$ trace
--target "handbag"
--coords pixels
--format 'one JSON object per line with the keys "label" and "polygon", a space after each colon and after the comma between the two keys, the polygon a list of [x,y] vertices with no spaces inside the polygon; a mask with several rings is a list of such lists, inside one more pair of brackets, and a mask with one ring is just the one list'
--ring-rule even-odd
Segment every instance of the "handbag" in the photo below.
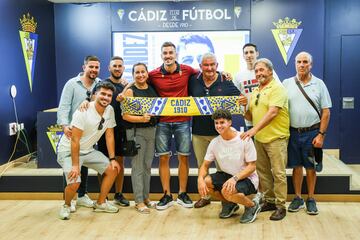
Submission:
{"label": "handbag", "polygon": [[134,135],[133,140],[128,140],[127,135],[125,132],[124,140],[122,146],[122,155],[128,157],[132,157],[137,155],[138,154],[138,150],[141,148],[140,144],[136,143],[136,127],[134,127]]}
{"label": "handbag", "polygon": [[[322,166],[323,154],[322,148],[319,148],[313,147],[313,156],[315,160],[315,163],[314,163],[316,171],[319,172],[322,170]],[[294,78],[297,85],[301,92],[317,113],[319,117],[319,118],[321,122],[321,115],[319,111],[316,107],[314,103],[306,93],[300,84],[300,82],[296,76]]]}

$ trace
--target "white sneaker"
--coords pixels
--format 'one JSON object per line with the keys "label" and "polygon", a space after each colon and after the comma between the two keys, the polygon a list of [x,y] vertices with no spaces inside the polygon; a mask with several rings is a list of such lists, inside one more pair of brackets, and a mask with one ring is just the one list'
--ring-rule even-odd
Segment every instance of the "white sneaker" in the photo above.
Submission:
{"label": "white sneaker", "polygon": [[112,213],[116,213],[120,210],[119,209],[111,204],[107,201],[105,201],[105,202],[101,204],[95,203],[94,206],[94,211],[97,212],[103,212]]}
{"label": "white sneaker", "polygon": [[59,213],[59,218],[63,220],[67,220],[70,219],[70,207],[68,205],[64,204],[65,205],[62,205],[60,210]]}
{"label": "white sneaker", "polygon": [[94,207],[94,203],[89,197],[86,193],[83,197],[78,197],[77,200],[76,204],[77,206],[81,206],[85,207],[92,208]]}
{"label": "white sneaker", "polygon": [[70,209],[71,214],[72,213],[76,212],[76,201],[72,200],[71,202]]}

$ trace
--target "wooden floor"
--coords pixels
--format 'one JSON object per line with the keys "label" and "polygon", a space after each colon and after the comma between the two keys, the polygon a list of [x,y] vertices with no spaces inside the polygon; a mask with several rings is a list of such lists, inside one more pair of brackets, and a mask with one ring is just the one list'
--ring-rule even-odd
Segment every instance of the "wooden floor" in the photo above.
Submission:
{"label": "wooden floor", "polygon": [[239,216],[244,211],[241,207],[237,215],[229,219],[219,219],[220,203],[216,202],[202,209],[186,209],[176,205],[165,211],[152,210],[151,214],[145,215],[136,212],[133,206],[126,208],[121,208],[118,214],[96,213],[90,209],[81,208],[71,216],[71,220],[65,221],[57,219],[58,210],[63,201],[29,200],[25,201],[1,200],[0,205],[0,239],[78,239],[150,239],[154,240],[161,239],[240,239],[324,239],[328,240],[335,239],[359,239],[360,233],[360,203],[328,203],[322,202],[317,204],[321,213],[317,216],[309,216],[303,211],[296,213],[288,213],[286,218],[278,222],[269,221],[270,212],[260,213],[256,221],[250,224],[239,224]]}

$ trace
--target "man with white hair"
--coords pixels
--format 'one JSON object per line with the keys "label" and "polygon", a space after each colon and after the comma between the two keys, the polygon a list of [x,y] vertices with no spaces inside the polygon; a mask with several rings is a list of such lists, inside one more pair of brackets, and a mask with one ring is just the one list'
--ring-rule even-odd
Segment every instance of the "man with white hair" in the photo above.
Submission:
{"label": "man with white hair", "polygon": [[255,61],[255,72],[256,78],[259,82],[259,87],[255,88],[250,97],[249,109],[245,114],[245,118],[253,122],[255,126],[241,135],[241,139],[248,139],[255,136],[255,145],[258,157],[256,166],[259,176],[262,191],[264,191],[265,201],[262,207],[261,211],[274,211],[270,217],[270,220],[282,220],[286,215],[286,210],[285,206],[287,195],[287,182],[285,169],[287,161],[287,146],[289,134],[289,125],[288,100],[285,88],[273,78],[273,67],[270,60],[263,58]]}
{"label": "man with white hair", "polygon": [[[288,167],[294,168],[292,178],[295,192],[295,196],[288,208],[288,212],[297,212],[305,207],[304,201],[301,197],[301,192],[303,177],[303,166],[306,170],[306,179],[308,195],[306,202],[306,209],[308,214],[313,215],[317,215],[318,211],[314,197],[316,181],[316,170],[320,171],[322,167],[322,163],[315,163],[314,148],[322,148],[330,117],[330,109],[332,105],[329,93],[326,86],[323,81],[316,77],[311,73],[312,65],[312,56],[306,52],[301,52],[295,57],[296,76],[284,80],[283,84],[287,90],[289,99],[290,127],[290,136],[288,148]],[[309,101],[302,92],[302,91],[308,96]]]}

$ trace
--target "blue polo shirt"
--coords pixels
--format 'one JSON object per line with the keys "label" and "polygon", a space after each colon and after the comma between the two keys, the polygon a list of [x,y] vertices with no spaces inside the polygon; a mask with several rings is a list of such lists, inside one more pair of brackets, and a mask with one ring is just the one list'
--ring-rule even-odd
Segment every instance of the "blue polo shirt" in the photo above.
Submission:
{"label": "blue polo shirt", "polygon": [[[237,88],[232,81],[228,81],[222,78],[221,73],[218,72],[218,77],[214,83],[208,88],[206,86],[204,82],[202,74],[197,74],[192,76],[189,81],[189,96],[197,97],[210,96],[239,96],[240,92]],[[194,116],[192,120],[192,133],[197,135],[206,136],[214,136],[219,135],[215,129],[214,122],[211,118],[211,116]]]}
{"label": "blue polo shirt", "polygon": [[[308,127],[320,122],[319,116],[315,110],[312,106],[304,96],[296,84],[294,77],[283,80],[283,86],[287,89],[289,101],[290,126],[296,128]],[[306,85],[301,84],[306,93],[314,103],[320,113],[325,108],[331,108],[332,104],[330,96],[327,88],[323,81],[313,75],[311,79]]]}

